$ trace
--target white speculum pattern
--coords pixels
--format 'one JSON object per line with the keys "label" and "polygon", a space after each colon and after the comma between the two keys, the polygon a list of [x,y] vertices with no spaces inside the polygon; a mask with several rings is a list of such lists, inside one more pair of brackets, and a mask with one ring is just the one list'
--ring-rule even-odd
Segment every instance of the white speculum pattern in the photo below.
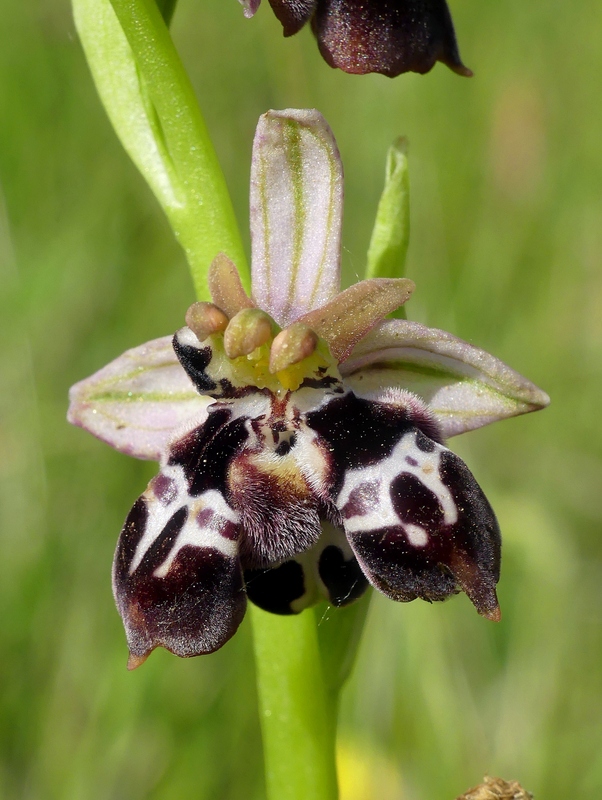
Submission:
{"label": "white speculum pattern", "polygon": [[[219,534],[219,529],[225,522],[238,523],[238,515],[226,502],[217,490],[208,490],[191,502],[186,480],[182,467],[177,465],[165,465],[162,470],[162,475],[173,481],[176,488],[176,495],[165,506],[155,494],[151,486],[144,495],[149,507],[149,514],[143,535],[138,543],[135,554],[129,569],[129,575],[133,574],[140,564],[146,553],[159,536],[175,513],[183,506],[188,506],[188,517],[177,537],[166,559],[153,573],[155,577],[162,578],[166,576],[180,549],[187,545],[203,548],[212,548],[229,557],[237,557],[237,543]],[[197,520],[198,515],[205,509],[209,509],[214,513],[207,525],[200,526]]]}
{"label": "white speculum pattern", "polygon": [[[417,547],[424,547],[428,542],[428,532],[421,526],[401,521],[395,510],[391,499],[391,484],[395,478],[404,473],[413,475],[436,496],[443,513],[444,525],[454,525],[458,519],[458,511],[451,492],[441,479],[440,472],[441,453],[448,449],[438,444],[432,452],[425,452],[416,445],[416,431],[406,433],[393,449],[388,457],[371,466],[348,470],[346,474],[342,489],[337,499],[337,506],[342,509],[350,498],[352,492],[366,483],[377,488],[378,497],[370,505],[372,510],[364,514],[355,514],[345,520],[345,527],[348,533],[368,532],[387,527],[402,527],[409,543]],[[407,457],[411,459],[414,463],[408,462]]]}

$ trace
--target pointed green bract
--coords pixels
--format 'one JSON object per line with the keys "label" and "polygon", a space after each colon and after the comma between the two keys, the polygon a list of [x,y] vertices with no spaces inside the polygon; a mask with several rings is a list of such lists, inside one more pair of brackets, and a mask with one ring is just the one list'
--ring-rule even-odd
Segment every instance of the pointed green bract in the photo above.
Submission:
{"label": "pointed green bract", "polygon": [[380,200],[368,252],[366,278],[378,277],[399,278],[404,274],[405,262],[409,241],[410,208],[409,203],[409,178],[407,148],[407,140],[401,136],[388,151],[386,167],[385,184]]}

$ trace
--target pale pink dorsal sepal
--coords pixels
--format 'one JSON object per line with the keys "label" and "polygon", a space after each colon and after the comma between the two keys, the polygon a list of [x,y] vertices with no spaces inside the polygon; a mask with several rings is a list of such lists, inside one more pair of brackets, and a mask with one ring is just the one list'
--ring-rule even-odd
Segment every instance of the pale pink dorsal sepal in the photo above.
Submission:
{"label": "pale pink dorsal sepal", "polygon": [[355,348],[349,358],[340,368],[346,384],[359,393],[369,394],[381,390],[385,386],[397,386],[414,392],[426,402],[440,424],[444,436],[449,437],[481,427],[495,421],[540,409],[548,405],[550,399],[543,391],[495,357],[446,332],[406,320],[388,320],[375,327]]}
{"label": "pale pink dorsal sepal", "polygon": [[250,213],[251,219],[253,297],[258,306],[264,309],[283,327],[302,315],[328,302],[339,291],[343,184],[342,162],[332,132],[321,114],[314,110],[269,111],[260,118],[254,141],[251,175]]}
{"label": "pale pink dorsal sepal", "polygon": [[172,336],[154,340],[127,351],[90,377],[71,387],[68,421],[87,430],[119,451],[138,458],[158,461],[175,431],[194,419],[202,420],[206,408],[213,400],[198,393],[177,359],[172,346]]}

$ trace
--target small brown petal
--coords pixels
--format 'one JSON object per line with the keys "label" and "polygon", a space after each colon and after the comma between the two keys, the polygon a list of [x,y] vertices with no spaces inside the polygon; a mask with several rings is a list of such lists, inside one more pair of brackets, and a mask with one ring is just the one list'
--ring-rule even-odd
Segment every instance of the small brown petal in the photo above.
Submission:
{"label": "small brown petal", "polygon": [[136,655],[129,653],[127,664],[127,670],[132,671],[136,669],[142,665],[147,659],[150,654],[150,650],[149,652],[142,655]]}
{"label": "small brown petal", "polygon": [[370,279],[358,283],[350,287],[319,308],[304,315],[299,321],[309,327],[328,343],[332,355],[340,362],[349,356],[353,348],[379,321],[405,303],[415,289],[415,284],[410,279]]}
{"label": "small brown petal", "polygon": [[233,262],[224,254],[220,253],[214,258],[208,273],[208,282],[211,295],[216,306],[221,309],[230,319],[243,308],[255,308],[253,301],[249,298],[242,285],[238,271]]}
{"label": "small brown petal", "polygon": [[480,615],[493,622],[500,622],[502,616],[495,588],[487,572],[483,570],[481,565],[466,557],[465,553],[458,553],[454,552],[450,560],[450,566],[462,589],[467,595]]}

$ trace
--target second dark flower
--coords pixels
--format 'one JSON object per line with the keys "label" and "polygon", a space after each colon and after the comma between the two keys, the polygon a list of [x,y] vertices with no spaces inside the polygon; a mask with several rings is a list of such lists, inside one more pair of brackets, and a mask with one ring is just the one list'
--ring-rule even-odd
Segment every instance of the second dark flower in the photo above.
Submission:
{"label": "second dark flower", "polygon": [[[379,73],[392,77],[408,71],[427,73],[438,60],[460,75],[469,76],[473,73],[463,65],[460,58],[451,16],[445,0],[268,0],[286,36],[294,35],[310,20],[321,54],[330,66],[354,74]],[[242,0],[246,16],[252,16],[259,6],[261,0]]]}

